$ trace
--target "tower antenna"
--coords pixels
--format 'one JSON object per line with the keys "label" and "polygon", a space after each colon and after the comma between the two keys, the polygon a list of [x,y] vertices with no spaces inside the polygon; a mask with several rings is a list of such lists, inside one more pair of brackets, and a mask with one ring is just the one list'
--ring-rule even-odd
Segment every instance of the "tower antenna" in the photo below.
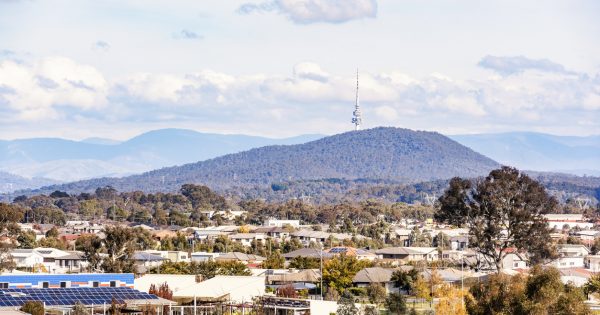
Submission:
{"label": "tower antenna", "polygon": [[355,108],[353,112],[353,115],[352,122],[355,126],[355,130],[360,130],[362,125],[362,115],[359,102],[359,75],[358,70],[357,68],[356,77],[356,91]]}

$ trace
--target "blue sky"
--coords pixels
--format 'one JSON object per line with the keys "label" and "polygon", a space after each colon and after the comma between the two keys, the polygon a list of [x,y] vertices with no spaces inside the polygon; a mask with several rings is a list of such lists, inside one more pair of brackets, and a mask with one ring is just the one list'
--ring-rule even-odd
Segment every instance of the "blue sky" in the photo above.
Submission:
{"label": "blue sky", "polygon": [[0,0],[0,140],[47,135],[78,139],[93,136],[123,139],[147,130],[170,127],[222,133],[241,133],[279,137],[310,133],[330,134],[350,130],[356,67],[360,69],[362,102],[365,127],[394,126],[453,134],[528,130],[567,135],[600,134],[600,3],[596,1],[541,1],[309,0],[93,1]]}

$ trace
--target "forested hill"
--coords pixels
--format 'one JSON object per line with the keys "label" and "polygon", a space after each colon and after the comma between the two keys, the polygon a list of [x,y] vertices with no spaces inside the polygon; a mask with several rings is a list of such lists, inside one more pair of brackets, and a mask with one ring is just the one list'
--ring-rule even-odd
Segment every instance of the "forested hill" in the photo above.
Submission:
{"label": "forested hill", "polygon": [[248,187],[265,186],[284,181],[310,179],[335,178],[355,179],[359,178],[391,180],[402,183],[427,181],[450,178],[454,176],[473,177],[487,174],[490,170],[499,166],[496,162],[438,133],[394,128],[377,128],[368,130],[349,132],[324,138],[303,144],[269,146],[224,156],[201,162],[166,168],[123,178],[102,178],[46,187],[33,193],[43,193],[58,190],[70,192],[92,191],[99,187],[109,185],[120,191],[142,190],[147,192],[162,191],[175,191],[184,183],[204,184],[218,190],[234,187]]}

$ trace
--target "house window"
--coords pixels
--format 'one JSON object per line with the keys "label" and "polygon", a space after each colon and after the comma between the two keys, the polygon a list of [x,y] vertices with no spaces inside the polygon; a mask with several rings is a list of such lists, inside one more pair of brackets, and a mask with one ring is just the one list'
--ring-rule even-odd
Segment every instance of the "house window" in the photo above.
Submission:
{"label": "house window", "polygon": [[117,281],[110,281],[110,287],[116,287],[117,285]]}
{"label": "house window", "polygon": [[574,264],[574,262],[570,262],[570,265],[573,266]]}
{"label": "house window", "polygon": [[3,283],[0,283],[0,288],[5,289],[7,289],[9,287],[9,283],[5,282],[1,282]]}
{"label": "house window", "polygon": [[518,263],[514,263],[514,268],[516,268],[520,265]]}

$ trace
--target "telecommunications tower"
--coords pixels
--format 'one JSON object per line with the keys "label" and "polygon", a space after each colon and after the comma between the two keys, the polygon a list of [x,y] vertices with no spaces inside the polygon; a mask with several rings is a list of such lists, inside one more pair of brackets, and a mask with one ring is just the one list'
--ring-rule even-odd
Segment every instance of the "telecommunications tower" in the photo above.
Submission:
{"label": "telecommunications tower", "polygon": [[362,125],[362,114],[360,109],[359,98],[359,83],[358,78],[359,80],[358,74],[358,70],[357,68],[356,79],[357,79],[356,84],[356,91],[355,110],[353,111],[353,115],[352,122],[355,126],[355,130],[360,130]]}

